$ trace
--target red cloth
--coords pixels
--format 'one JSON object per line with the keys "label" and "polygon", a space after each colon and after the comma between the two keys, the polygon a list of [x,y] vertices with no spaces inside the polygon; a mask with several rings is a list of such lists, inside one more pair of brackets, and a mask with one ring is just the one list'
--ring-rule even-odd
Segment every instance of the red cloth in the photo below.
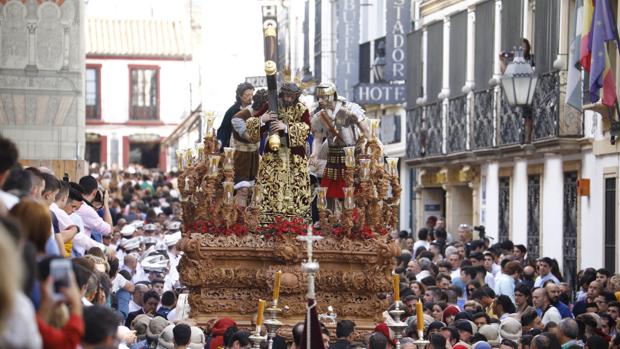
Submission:
{"label": "red cloth", "polygon": [[322,179],[321,180],[321,187],[328,187],[326,197],[331,198],[344,199],[344,193],[343,189],[346,185],[345,179],[331,180],[327,177],[326,170]]}
{"label": "red cloth", "polygon": [[229,318],[222,318],[215,323],[211,331],[211,337],[209,349],[216,349],[219,347],[225,347],[223,340],[223,336],[227,329],[232,326],[236,326],[235,321]]}
{"label": "red cloth", "polygon": [[46,323],[37,315],[36,317],[37,323],[43,342],[43,347],[47,349],[75,349],[79,345],[84,334],[84,323],[80,315],[71,314],[68,321],[62,329],[58,329],[51,326]]}

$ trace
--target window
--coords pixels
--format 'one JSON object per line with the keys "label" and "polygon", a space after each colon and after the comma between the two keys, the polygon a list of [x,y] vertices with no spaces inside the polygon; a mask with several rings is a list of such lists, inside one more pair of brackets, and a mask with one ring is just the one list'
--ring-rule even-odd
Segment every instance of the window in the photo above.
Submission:
{"label": "window", "polygon": [[101,65],[87,65],[86,72],[86,83],[85,87],[86,89],[85,93],[86,101],[85,103],[86,107],[86,119],[101,119],[101,103],[100,80],[100,71]]}
{"label": "window", "polygon": [[147,66],[130,66],[129,72],[130,74],[130,120],[159,120],[159,67]]}
{"label": "window", "polygon": [[371,42],[367,42],[359,45],[359,51],[360,58],[359,73],[359,83],[370,83],[371,57]]}
{"label": "window", "polygon": [[612,273],[615,273],[615,266],[616,262],[615,258],[616,250],[616,177],[609,177],[605,179],[604,216],[604,241],[605,246],[604,261],[604,267]]}

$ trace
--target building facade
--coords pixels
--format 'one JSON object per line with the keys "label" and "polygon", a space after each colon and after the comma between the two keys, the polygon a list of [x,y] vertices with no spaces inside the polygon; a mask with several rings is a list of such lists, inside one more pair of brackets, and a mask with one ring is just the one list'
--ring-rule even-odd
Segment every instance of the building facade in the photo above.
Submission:
{"label": "building facade", "polygon": [[60,178],[65,172],[72,178],[80,177],[85,171],[84,152],[84,103],[83,99],[84,59],[84,46],[83,35],[85,24],[84,1],[73,0],[37,2],[12,0],[0,2],[0,99],[0,134],[13,140],[19,149],[21,163],[28,166],[43,166],[53,170]]}
{"label": "building facade", "polygon": [[[576,18],[575,2],[571,0],[495,0],[441,1],[414,1],[414,30],[408,34],[407,125],[407,163],[411,178],[411,191],[407,199],[413,207],[412,226],[419,229],[430,215],[445,217],[448,231],[455,232],[460,224],[484,225],[488,236],[498,241],[510,239],[516,244],[525,244],[531,257],[548,256],[556,259],[568,282],[574,282],[577,270],[583,267],[606,267],[612,270],[620,270],[620,262],[616,256],[618,241],[617,227],[618,201],[616,190],[618,164],[618,148],[610,143],[605,117],[591,110],[579,111],[565,104],[570,32]],[[538,81],[531,110],[510,107],[499,85],[502,74],[499,53],[521,45],[522,38],[527,38],[531,44]],[[523,113],[529,113],[533,119],[531,143],[524,141]]]}
{"label": "building facade", "polygon": [[[200,16],[190,2],[185,6],[179,6],[169,12],[165,11],[167,4],[163,2],[144,2],[145,7],[151,7],[151,11],[144,11],[144,8],[128,9],[124,15],[119,17],[114,12],[107,14],[101,10],[104,5],[95,1],[88,4],[93,7],[87,12],[85,93],[86,115],[86,141],[85,160],[125,168],[132,164],[168,171],[175,160],[162,141],[187,117],[200,105],[200,67],[197,55],[200,47]],[[123,9],[112,6],[106,1],[106,10]]]}

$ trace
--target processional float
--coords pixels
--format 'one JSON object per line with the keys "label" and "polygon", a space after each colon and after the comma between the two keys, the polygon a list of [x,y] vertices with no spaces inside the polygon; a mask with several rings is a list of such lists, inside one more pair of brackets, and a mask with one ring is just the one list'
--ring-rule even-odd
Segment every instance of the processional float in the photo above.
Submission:
{"label": "processional float", "polygon": [[[370,120],[370,138],[362,147],[345,147],[345,197],[342,205],[329,206],[324,187],[316,191],[320,219],[308,235],[311,217],[276,216],[261,222],[261,213],[266,210],[259,187],[266,184],[257,179],[248,207],[237,207],[234,190],[234,149],[226,148],[221,152],[213,127],[214,117],[207,114],[204,141],[192,149],[177,152],[177,165],[180,172],[179,185],[184,226],[182,237],[177,246],[184,254],[178,266],[181,281],[189,290],[190,317],[202,325],[214,318],[230,317],[242,328],[266,327],[270,342],[281,327],[280,335],[290,337],[291,327],[305,318],[308,312],[307,294],[313,294],[319,314],[333,308],[339,318],[355,320],[358,336],[373,330],[376,323],[384,321],[382,314],[389,305],[385,297],[378,296],[390,292],[394,259],[401,252],[389,235],[398,227],[400,187],[397,158],[384,158],[381,146],[377,138],[379,120]],[[265,28],[266,50],[275,42],[275,30]],[[267,76],[275,80],[276,64],[270,60],[265,65]],[[259,341],[266,340],[257,329],[252,340]],[[271,294],[272,301],[268,308],[258,299],[268,299]],[[263,320],[263,310],[268,313],[268,319]],[[405,329],[393,328],[397,334]],[[400,313],[391,315],[399,319]]]}

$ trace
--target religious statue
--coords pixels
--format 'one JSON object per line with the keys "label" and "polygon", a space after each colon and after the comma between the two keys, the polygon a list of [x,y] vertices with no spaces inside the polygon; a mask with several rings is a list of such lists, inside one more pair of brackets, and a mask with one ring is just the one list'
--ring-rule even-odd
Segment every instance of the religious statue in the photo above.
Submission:
{"label": "religious statue", "polygon": [[327,187],[327,199],[344,199],[344,193],[343,189],[346,185],[344,179],[345,157],[344,147],[358,146],[357,154],[362,152],[362,145],[369,136],[368,128],[364,112],[359,105],[338,97],[335,85],[330,82],[324,82],[317,86],[316,95],[319,105],[319,111],[312,117],[312,131],[314,136],[312,154],[310,160],[311,164],[317,162],[324,143],[328,146],[327,160],[321,182],[321,187]]}
{"label": "religious statue", "polygon": [[310,131],[310,120],[309,113],[305,105],[299,101],[301,90],[295,83],[283,83],[279,93],[277,113],[269,112],[260,117],[261,125],[269,124],[269,131],[271,135],[279,135],[280,141],[276,147],[269,141],[260,162],[256,184],[261,196],[260,209],[260,223],[270,223],[279,215],[287,218],[298,217],[310,220],[310,188],[306,150],[307,139]]}
{"label": "religious statue", "polygon": [[236,91],[235,102],[226,112],[220,126],[217,131],[217,138],[221,144],[221,149],[229,147],[232,130],[231,120],[234,115],[241,110],[248,107],[252,102],[252,98],[254,93],[254,89],[253,85],[247,82],[243,82],[238,85]]}
{"label": "religious statue", "polygon": [[231,141],[231,145],[235,150],[234,156],[235,176],[235,182],[246,181],[254,181],[258,171],[260,134],[258,131],[260,127],[259,117],[265,113],[268,106],[267,101],[268,95],[266,89],[257,90],[253,98],[253,104],[241,110],[234,115],[231,121],[233,127]]}

